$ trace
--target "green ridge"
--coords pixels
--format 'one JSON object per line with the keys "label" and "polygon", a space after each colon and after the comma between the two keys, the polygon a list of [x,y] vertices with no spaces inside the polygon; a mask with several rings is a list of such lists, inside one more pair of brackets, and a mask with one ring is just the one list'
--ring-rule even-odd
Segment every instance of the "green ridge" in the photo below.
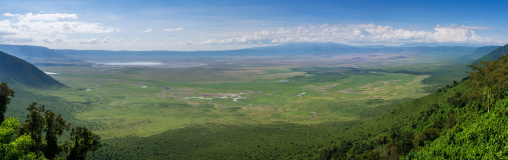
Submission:
{"label": "green ridge", "polygon": [[502,56],[508,53],[508,43],[507,45],[500,47],[495,50],[484,56],[478,60],[473,63],[478,63],[480,61],[489,61],[498,59]]}
{"label": "green ridge", "polygon": [[0,81],[6,82],[9,84],[20,84],[34,88],[47,88],[60,87],[65,86],[49,76],[33,65],[21,59],[16,57],[0,51]]}

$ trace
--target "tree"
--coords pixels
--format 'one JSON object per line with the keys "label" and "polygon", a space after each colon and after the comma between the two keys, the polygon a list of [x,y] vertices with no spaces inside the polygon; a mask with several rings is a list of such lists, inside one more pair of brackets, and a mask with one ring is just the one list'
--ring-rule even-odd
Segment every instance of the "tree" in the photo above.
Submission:
{"label": "tree", "polygon": [[98,150],[102,146],[100,142],[100,136],[97,135],[88,130],[87,128],[83,127],[77,127],[72,129],[71,133],[71,137],[70,139],[72,142],[68,149],[69,149],[69,154],[66,159],[73,160],[84,160],[86,157],[88,151],[94,151]]}
{"label": "tree", "polygon": [[[70,124],[66,122],[60,114],[56,115],[52,110],[45,110],[45,105],[37,106],[37,102],[34,102],[25,109],[30,112],[27,116],[18,133],[18,136],[27,135],[34,141],[30,146],[30,151],[34,153],[38,157],[42,157],[43,154],[46,159],[55,159],[62,151],[67,150],[68,154],[68,159],[85,159],[88,151],[97,151],[101,146],[99,136],[93,133],[84,127],[77,127],[72,129],[71,136],[72,146],[68,140],[64,144],[58,145],[58,138],[63,134],[64,130],[69,130]],[[43,142],[43,131],[45,136]]]}
{"label": "tree", "polygon": [[4,121],[0,126],[0,159],[10,160],[27,159],[36,159],[36,155],[32,152],[30,152],[29,147],[32,145],[33,141],[28,135],[23,135],[15,139],[14,138],[19,127],[18,119],[10,118]]}
{"label": "tree", "polygon": [[10,97],[14,97],[15,92],[11,89],[8,86],[5,82],[2,82],[0,85],[0,124],[4,121],[5,117],[4,116],[5,111],[6,113],[7,108],[7,104],[9,104],[11,100]]}
{"label": "tree", "polygon": [[30,148],[31,151],[36,153],[39,157],[42,150],[43,152],[42,132],[44,128],[45,122],[44,117],[40,113],[45,111],[44,107],[46,107],[44,105],[37,107],[37,103],[33,101],[33,103],[29,105],[26,109],[30,112],[26,117],[25,122],[21,124],[21,127],[18,133],[18,137],[26,134],[30,136],[34,141],[34,143]]}
{"label": "tree", "polygon": [[485,62],[481,60],[478,64],[472,65],[468,65],[473,71],[467,72],[471,74],[470,75],[469,81],[465,84],[469,87],[473,89],[469,96],[477,101],[486,101],[488,110],[490,113],[490,106],[506,96],[505,92],[507,91],[508,87],[508,56],[504,54],[499,60]]}
{"label": "tree", "polygon": [[[53,159],[60,153],[63,151],[63,145],[58,145],[58,139],[60,135],[62,135],[64,130],[69,130],[70,124],[65,121],[60,114],[56,115],[52,110],[46,110],[44,105],[37,107],[37,103],[33,102],[26,110],[30,111],[30,112],[17,135],[22,135],[26,134],[30,135],[35,142],[31,148],[31,150],[39,155],[40,152],[43,152],[44,156],[49,159]],[[44,143],[42,140],[42,132],[45,132]]]}
{"label": "tree", "polygon": [[[12,160],[19,159],[55,159],[62,151],[67,151],[67,159],[85,159],[88,151],[95,151],[102,147],[99,136],[93,133],[84,127],[73,128],[71,134],[72,146],[68,140],[62,145],[58,145],[58,138],[63,134],[64,130],[69,130],[71,124],[66,122],[60,114],[56,115],[52,110],[45,110],[45,105],[37,106],[37,102],[33,102],[25,109],[30,112],[26,117],[25,121],[20,126],[17,119],[11,118],[0,124],[0,159]],[[14,96],[14,91],[8,87],[3,81],[0,85],[0,109],[3,122],[3,114],[7,109],[6,105],[10,103],[10,97]],[[43,134],[45,136],[43,141]]]}
{"label": "tree", "polygon": [[65,121],[60,114],[56,115],[53,111],[49,110],[44,111],[45,126],[44,130],[46,133],[45,138],[46,142],[46,146],[44,152],[45,157],[49,159],[53,159],[54,158],[62,151],[63,151],[63,146],[59,145],[58,144],[58,139],[60,135],[62,135],[64,130],[69,130],[70,124]]}
{"label": "tree", "polygon": [[20,126],[17,119],[12,118],[6,119],[4,118],[4,114],[7,110],[7,106],[11,101],[10,97],[14,96],[15,92],[11,89],[8,86],[4,81],[0,85],[0,159],[10,160],[25,159],[36,159],[36,155],[32,152],[30,152],[29,148],[34,142],[29,135],[22,135],[17,138],[15,136]]}

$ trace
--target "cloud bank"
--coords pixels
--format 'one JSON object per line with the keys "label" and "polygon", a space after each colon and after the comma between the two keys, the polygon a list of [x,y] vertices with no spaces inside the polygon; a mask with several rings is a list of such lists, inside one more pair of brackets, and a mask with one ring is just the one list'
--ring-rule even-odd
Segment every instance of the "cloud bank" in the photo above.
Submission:
{"label": "cloud bank", "polygon": [[[373,24],[365,24],[331,25],[327,24],[298,26],[250,33],[242,35],[242,31],[233,31],[225,30],[215,34],[211,31],[189,30],[181,27],[161,29],[153,29],[161,26],[151,26],[141,29],[122,30],[126,34],[113,34],[121,30],[98,23],[80,21],[78,14],[52,13],[48,14],[44,13],[36,14],[31,13],[21,14],[4,13],[0,15],[0,43],[6,44],[29,45],[38,45],[55,48],[129,50],[173,50],[177,49],[188,50],[205,49],[220,50],[234,48],[256,46],[296,42],[332,42],[353,45],[398,45],[408,43],[452,43],[500,45],[507,42],[496,41],[479,35],[476,31],[481,30],[496,30],[492,28],[473,26],[457,26],[453,25],[443,26],[437,25],[431,30],[412,30]],[[160,31],[170,32],[174,37],[168,38],[166,34],[151,34]],[[210,37],[211,36],[218,36],[223,38]]]}
{"label": "cloud bank", "polygon": [[23,15],[21,14],[16,14],[6,13],[2,15],[8,18],[0,21],[0,42],[7,43],[27,42],[46,43],[56,43],[84,41],[107,42],[107,40],[99,41],[96,38],[92,39],[68,39],[68,34],[83,33],[102,34],[116,32],[120,30],[110,27],[106,27],[99,23],[92,23],[75,21],[79,17],[75,14],[63,14],[59,13],[47,14],[38,14],[28,13]]}
{"label": "cloud bank", "polygon": [[493,30],[492,28],[468,26],[443,26],[437,25],[433,31],[428,31],[408,30],[386,26],[371,24],[330,25],[325,24],[321,25],[317,25],[299,26],[295,28],[282,28],[272,31],[265,30],[248,35],[244,35],[240,37],[225,39],[209,39],[195,44],[209,44],[213,45],[232,44],[273,44],[295,42],[331,42],[355,45],[384,45],[410,43],[461,43],[484,44],[501,44],[501,42],[494,41],[488,38],[477,35],[475,30]]}

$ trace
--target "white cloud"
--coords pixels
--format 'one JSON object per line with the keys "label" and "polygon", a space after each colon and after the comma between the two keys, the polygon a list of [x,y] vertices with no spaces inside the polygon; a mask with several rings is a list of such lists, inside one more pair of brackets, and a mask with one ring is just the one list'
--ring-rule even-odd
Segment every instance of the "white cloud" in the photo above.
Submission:
{"label": "white cloud", "polygon": [[294,42],[332,42],[356,45],[361,44],[380,44],[384,45],[408,43],[423,42],[456,43],[494,44],[499,44],[503,42],[497,42],[485,37],[476,34],[475,30],[494,30],[494,28],[467,26],[443,26],[437,25],[433,31],[413,30],[408,30],[386,26],[371,24],[330,25],[325,24],[321,25],[316,25],[300,26],[293,28],[282,28],[272,31],[265,30],[248,35],[244,35],[240,37],[225,39],[209,39],[195,44],[212,44],[216,45],[221,44],[272,44]]}
{"label": "white cloud", "polygon": [[114,43],[116,44],[121,43],[124,41],[121,39],[113,39],[109,37],[107,37],[103,39],[96,38],[88,39],[75,39],[72,41],[76,41],[80,43],[78,44],[103,44]]}
{"label": "white cloud", "polygon": [[185,30],[183,28],[179,27],[178,28],[174,28],[164,29],[164,31],[171,32],[176,31],[180,31]]}
{"label": "white cloud", "polygon": [[16,14],[6,13],[2,15],[5,15],[3,16],[11,17],[22,16],[20,14]]}
{"label": "white cloud", "polygon": [[[63,14],[59,13],[47,14],[38,14],[28,13],[23,15],[21,14],[16,14],[6,13],[2,15],[9,18],[0,21],[0,42],[5,43],[27,42],[42,43],[57,43],[76,42],[76,40],[68,39],[67,35],[75,33],[95,34],[100,33],[110,33],[120,31],[117,29],[103,26],[102,24],[98,23],[81,22],[77,21],[78,17],[76,14]],[[101,43],[101,40],[96,42]],[[102,41],[103,42],[110,42],[108,41]]]}
{"label": "white cloud", "polygon": [[61,19],[76,19],[78,18],[76,14],[62,14],[58,13],[52,14],[38,14],[28,13],[24,15],[18,14],[5,13],[4,16],[8,17],[12,17],[16,18],[21,21],[31,22],[32,21],[57,21]]}
{"label": "white cloud", "polygon": [[10,21],[6,20],[2,20],[1,22],[0,20],[0,35],[11,34],[17,33],[16,32],[16,30],[11,27],[11,25]]}
{"label": "white cloud", "polygon": [[465,25],[459,26],[451,25],[447,26],[443,26],[437,25],[436,28],[451,28],[460,29],[475,30],[497,30],[494,28],[485,27],[469,26],[463,26]]}
{"label": "white cloud", "polygon": [[186,41],[177,43],[179,45],[192,45],[193,43],[193,41]]}
{"label": "white cloud", "polygon": [[144,33],[152,32],[152,29],[146,29],[148,30],[140,31],[141,32],[146,32]]}

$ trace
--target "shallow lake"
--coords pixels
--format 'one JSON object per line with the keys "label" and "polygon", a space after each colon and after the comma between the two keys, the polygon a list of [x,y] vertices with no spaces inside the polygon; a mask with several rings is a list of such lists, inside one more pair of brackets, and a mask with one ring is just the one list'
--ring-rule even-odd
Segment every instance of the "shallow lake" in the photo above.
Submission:
{"label": "shallow lake", "polygon": [[150,66],[159,65],[163,65],[163,63],[156,62],[142,61],[89,61],[89,62],[101,65],[121,66]]}
{"label": "shallow lake", "polygon": [[94,63],[98,65],[109,66],[140,66],[138,67],[147,66],[159,67],[168,68],[175,68],[192,67],[208,65],[206,63],[202,63],[184,62],[166,62],[146,61],[108,61],[94,60],[91,60],[86,62]]}

